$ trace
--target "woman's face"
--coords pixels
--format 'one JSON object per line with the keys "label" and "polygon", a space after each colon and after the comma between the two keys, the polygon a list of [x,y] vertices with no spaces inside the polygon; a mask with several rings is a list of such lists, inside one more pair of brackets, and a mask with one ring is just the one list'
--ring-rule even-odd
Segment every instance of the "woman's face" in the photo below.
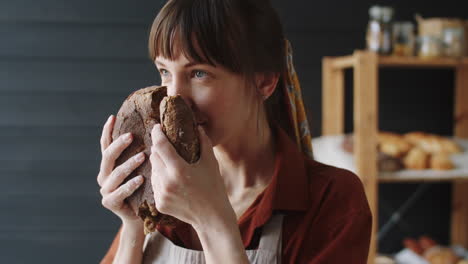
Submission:
{"label": "woman's face", "polygon": [[246,130],[256,117],[257,111],[255,107],[251,96],[248,95],[245,79],[240,75],[232,72],[221,66],[214,67],[208,64],[197,64],[190,60],[181,53],[176,60],[171,60],[161,57],[155,58],[155,64],[159,71],[161,78],[161,85],[167,86],[168,95],[181,95],[194,111],[198,123],[202,125],[212,142],[213,146],[237,139],[237,135],[246,134]]}

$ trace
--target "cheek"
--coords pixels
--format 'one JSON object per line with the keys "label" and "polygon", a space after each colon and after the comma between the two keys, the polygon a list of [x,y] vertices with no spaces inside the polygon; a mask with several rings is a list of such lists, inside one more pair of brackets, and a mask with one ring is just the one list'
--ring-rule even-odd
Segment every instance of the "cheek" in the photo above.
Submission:
{"label": "cheek", "polygon": [[197,93],[194,93],[194,101],[202,117],[207,119],[207,124],[205,128],[213,143],[218,142],[230,131],[233,132],[238,130],[238,127],[246,126],[246,121],[248,121],[250,108],[248,103],[249,97],[241,90],[245,88],[235,82],[228,82],[218,83],[209,88],[199,89]]}
{"label": "cheek", "polygon": [[214,133],[226,133],[229,131],[238,131],[239,127],[246,126],[249,118],[250,108],[246,101],[246,98],[242,98],[240,94],[229,94],[225,93],[217,97],[212,103],[210,108],[210,112],[211,124],[216,132]]}
{"label": "cheek", "polygon": [[206,119],[207,124],[205,128],[207,133],[211,139],[218,138],[219,134],[229,128],[229,122],[232,122],[233,115],[234,117],[238,111],[233,103],[233,98],[230,98],[230,95],[226,93],[217,93],[209,92],[211,93],[200,94],[195,98],[195,103],[202,118]]}
{"label": "cheek", "polygon": [[227,95],[223,93],[213,94],[207,95],[200,100],[200,104],[198,104],[200,112],[207,118],[211,126],[216,126],[216,124],[229,114],[229,109],[232,109],[232,105]]}

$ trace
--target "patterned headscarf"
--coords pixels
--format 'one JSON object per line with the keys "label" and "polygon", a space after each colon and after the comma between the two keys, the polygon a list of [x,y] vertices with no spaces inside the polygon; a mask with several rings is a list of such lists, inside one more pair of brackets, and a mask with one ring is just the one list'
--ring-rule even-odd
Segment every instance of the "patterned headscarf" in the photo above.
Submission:
{"label": "patterned headscarf", "polygon": [[289,41],[285,39],[286,50],[285,48],[286,53],[287,71],[284,77],[284,94],[286,98],[285,102],[288,110],[289,116],[295,136],[297,145],[302,152],[312,159],[313,159],[313,155],[311,137],[310,129],[304,107],[299,80],[293,64],[293,54],[291,45]]}

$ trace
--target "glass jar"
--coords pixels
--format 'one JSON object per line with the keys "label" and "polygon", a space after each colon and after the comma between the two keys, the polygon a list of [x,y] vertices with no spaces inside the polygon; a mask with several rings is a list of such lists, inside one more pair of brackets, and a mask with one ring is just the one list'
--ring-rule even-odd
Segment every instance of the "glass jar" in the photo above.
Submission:
{"label": "glass jar", "polygon": [[393,55],[400,56],[414,56],[414,46],[415,42],[414,25],[410,22],[395,22],[393,25]]}
{"label": "glass jar", "polygon": [[391,26],[391,22],[393,15],[393,9],[390,7],[372,6],[369,10],[370,20],[368,24],[366,35],[366,44],[368,50],[376,52],[382,54],[390,54],[392,47]]}
{"label": "glass jar", "polygon": [[458,58],[463,56],[464,50],[464,29],[460,27],[454,27],[452,28],[445,28],[443,31],[442,36],[444,55],[449,57]]}
{"label": "glass jar", "polygon": [[427,59],[441,57],[443,54],[442,45],[442,41],[438,38],[434,36],[428,36],[430,35],[426,36],[420,36],[418,39],[418,55],[419,57]]}

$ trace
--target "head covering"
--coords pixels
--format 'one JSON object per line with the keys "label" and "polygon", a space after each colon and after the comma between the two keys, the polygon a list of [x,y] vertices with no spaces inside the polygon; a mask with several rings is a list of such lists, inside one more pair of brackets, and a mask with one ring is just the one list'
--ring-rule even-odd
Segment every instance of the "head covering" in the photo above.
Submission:
{"label": "head covering", "polygon": [[285,104],[288,111],[289,117],[295,137],[296,143],[301,151],[310,158],[313,159],[313,155],[310,129],[304,107],[299,80],[293,64],[293,57],[292,48],[290,43],[286,38],[285,43],[285,48],[287,69],[284,78],[284,88]]}

